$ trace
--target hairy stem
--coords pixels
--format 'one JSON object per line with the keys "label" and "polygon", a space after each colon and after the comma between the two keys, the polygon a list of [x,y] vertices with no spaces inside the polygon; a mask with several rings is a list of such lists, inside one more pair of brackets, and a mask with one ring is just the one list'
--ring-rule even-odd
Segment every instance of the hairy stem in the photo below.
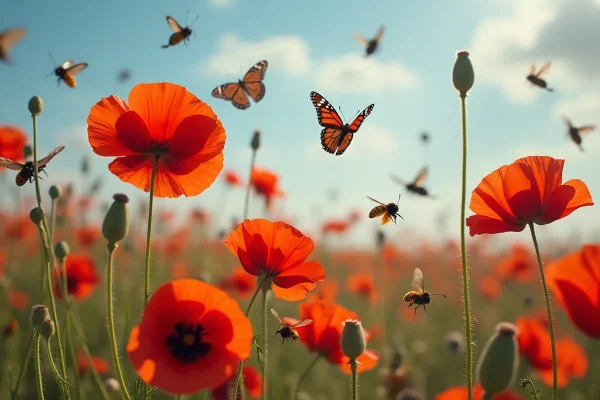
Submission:
{"label": "hairy stem", "polygon": [[257,150],[253,149],[252,152],[250,167],[249,179],[248,182],[245,196],[244,209],[244,219],[245,221],[248,217],[249,203],[251,187],[251,179],[252,171],[254,167],[255,163]]}
{"label": "hairy stem", "polygon": [[36,333],[35,336],[35,357],[34,361],[36,374],[36,379],[38,394],[38,400],[44,400],[43,385],[43,379],[41,367],[40,348],[40,334]]}
{"label": "hairy stem", "polygon": [[355,359],[351,359],[350,361],[352,373],[352,400],[357,400],[359,399],[358,392],[358,380],[357,367],[357,363]]}
{"label": "hairy stem", "polygon": [[263,289],[263,311],[262,315],[263,321],[263,341],[262,345],[264,353],[263,357],[262,370],[262,400],[267,400],[267,392],[268,356],[268,342],[267,337],[268,325],[268,321],[267,317],[268,309],[267,305],[268,301],[268,291]]}
{"label": "hairy stem", "polygon": [[18,393],[19,388],[24,376],[29,364],[33,351],[35,347],[35,340],[36,334],[34,330],[31,335],[29,343],[28,350],[27,354],[19,372],[15,386],[11,393],[11,399],[14,399]]}

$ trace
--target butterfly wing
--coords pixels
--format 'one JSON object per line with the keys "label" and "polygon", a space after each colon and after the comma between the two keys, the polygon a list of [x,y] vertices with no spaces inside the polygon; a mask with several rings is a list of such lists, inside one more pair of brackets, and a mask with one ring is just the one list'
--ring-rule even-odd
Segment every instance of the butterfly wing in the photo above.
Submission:
{"label": "butterfly wing", "polygon": [[2,157],[0,157],[0,167],[5,167],[9,169],[17,171],[21,170],[24,166],[24,165],[9,159]]}
{"label": "butterfly wing", "polygon": [[268,67],[268,63],[265,59],[257,63],[248,70],[243,79],[243,83],[259,82],[263,80],[265,76]]}
{"label": "butterfly wing", "polygon": [[23,28],[13,28],[0,33],[0,56],[3,60],[8,61],[9,59],[8,55],[8,51],[21,41],[26,34],[26,30]]}
{"label": "butterfly wing", "polygon": [[353,133],[357,132],[360,127],[367,116],[369,116],[372,111],[374,107],[374,104],[371,104],[371,105],[364,109],[353,121],[350,125],[349,128],[349,132]]}
{"label": "butterfly wing", "polygon": [[[341,146],[342,132],[340,129],[332,128],[324,128],[321,132],[321,141],[322,147],[327,153],[339,155],[338,150]],[[348,147],[349,143],[346,143],[346,148]],[[346,136],[343,141],[347,141]]]}
{"label": "butterfly wing", "polygon": [[45,157],[38,161],[38,168],[44,166],[53,158],[64,149],[64,146],[61,146],[57,147],[53,150]]}
{"label": "butterfly wing", "polygon": [[538,72],[537,71],[536,77],[540,78],[549,72],[551,62],[552,61],[548,60],[542,66]]}
{"label": "butterfly wing", "polygon": [[89,63],[80,63],[75,65],[74,65],[67,69],[67,72],[72,76],[74,76],[80,73],[83,69],[87,68],[88,64]]}
{"label": "butterfly wing", "polygon": [[426,166],[422,168],[417,175],[414,181],[415,186],[419,187],[423,186],[422,185],[426,180],[428,176],[428,167]]}
{"label": "butterfly wing", "polygon": [[340,130],[344,125],[340,117],[333,107],[323,96],[318,93],[313,91],[310,95],[311,101],[313,104],[317,113],[318,122],[322,126],[326,128],[332,128],[336,130]]}
{"label": "butterfly wing", "polygon": [[250,107],[250,102],[244,90],[243,91],[238,83],[227,83],[215,88],[212,92],[212,96],[216,98],[225,99],[223,100],[231,101],[234,106],[239,109],[246,109]]}
{"label": "butterfly wing", "polygon": [[422,272],[419,268],[415,268],[413,275],[412,282],[411,284],[414,290],[420,293],[422,293],[424,289],[424,277]]}
{"label": "butterfly wing", "polygon": [[182,31],[183,29],[179,23],[173,18],[169,16],[167,16],[166,19],[170,28],[174,33],[178,33]]}

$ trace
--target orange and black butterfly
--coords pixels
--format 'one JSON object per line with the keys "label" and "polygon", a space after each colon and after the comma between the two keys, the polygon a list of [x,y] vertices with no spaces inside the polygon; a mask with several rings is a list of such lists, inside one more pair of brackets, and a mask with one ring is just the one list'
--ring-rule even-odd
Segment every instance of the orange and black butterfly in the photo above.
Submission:
{"label": "orange and black butterfly", "polygon": [[[14,161],[0,156],[0,166],[5,167],[12,170],[19,171],[15,179],[17,186],[23,186],[27,181],[32,182],[34,177],[34,164],[32,161],[28,161],[23,164]],[[59,146],[52,151],[45,157],[38,161],[38,173],[42,172],[47,173],[44,170],[47,164],[60,152],[64,149],[64,146]]]}
{"label": "orange and black butterfly", "polygon": [[365,39],[363,36],[357,33],[354,35],[356,40],[365,47],[365,57],[369,56],[375,52],[378,46],[382,36],[384,32],[384,26],[381,26],[378,30],[375,37],[370,40]]}
{"label": "orange and black butterfly", "polygon": [[[58,76],[57,83],[59,86],[62,79],[70,88],[75,88],[77,83],[75,77],[78,74],[88,66],[88,63],[84,63],[72,64],[75,62],[72,60],[67,60],[60,66],[55,67],[54,71],[54,75]],[[52,55],[49,56],[53,59]]]}
{"label": "orange and black butterfly", "polygon": [[396,218],[399,217],[403,219],[403,217],[398,213],[399,209],[398,204],[400,200],[400,196],[399,194],[398,203],[391,203],[385,204],[378,201],[368,196],[367,197],[371,200],[379,204],[379,205],[373,208],[369,213],[369,218],[374,218],[382,216],[381,226],[388,223],[393,220],[396,224]]}
{"label": "orange and black butterfly", "polygon": [[588,133],[596,129],[596,125],[587,125],[576,127],[572,124],[571,120],[563,116],[563,120],[564,120],[568,130],[568,134],[573,142],[578,145],[581,151],[584,151],[582,145],[582,139],[581,134]]}
{"label": "orange and black butterfly", "polygon": [[1,60],[8,64],[12,64],[12,61],[8,52],[21,41],[26,34],[26,30],[23,28],[13,28],[0,32],[0,60]]}
{"label": "orange and black butterfly", "polygon": [[256,103],[263,99],[266,90],[265,86],[262,82],[265,76],[268,65],[267,60],[262,60],[254,65],[245,75],[243,79],[237,82],[227,83],[216,87],[212,92],[212,97],[223,99],[232,102],[233,106],[239,109],[246,109],[250,107],[249,95]]}
{"label": "orange and black butterfly", "polygon": [[[162,45],[161,48],[167,48],[178,44],[183,41],[186,45],[192,33],[191,27],[195,21],[200,17],[198,15],[190,25],[190,26],[183,27],[173,18],[169,16],[166,16],[166,19],[170,28],[174,33],[170,36],[168,45]],[[186,18],[187,21],[187,15]]]}
{"label": "orange and black butterfly", "polygon": [[391,179],[397,183],[406,187],[407,190],[413,193],[423,196],[428,196],[433,198],[434,196],[430,195],[423,185],[426,180],[428,176],[428,167],[426,166],[420,170],[415,178],[412,182],[408,183],[402,180],[397,176],[393,174],[391,175]]}
{"label": "orange and black butterfly", "polygon": [[340,156],[347,150],[353,138],[354,133],[356,133],[365,119],[373,111],[374,103],[365,108],[351,123],[343,123],[339,115],[334,108],[323,96],[314,91],[309,94],[316,111],[319,124],[325,128],[321,132],[321,141],[322,147],[326,152]]}
{"label": "orange and black butterfly", "polygon": [[532,85],[545,89],[550,92],[554,90],[547,87],[547,82],[542,78],[549,70],[551,63],[550,61],[545,62],[536,74],[536,68],[535,64],[531,64],[530,73],[526,78]]}

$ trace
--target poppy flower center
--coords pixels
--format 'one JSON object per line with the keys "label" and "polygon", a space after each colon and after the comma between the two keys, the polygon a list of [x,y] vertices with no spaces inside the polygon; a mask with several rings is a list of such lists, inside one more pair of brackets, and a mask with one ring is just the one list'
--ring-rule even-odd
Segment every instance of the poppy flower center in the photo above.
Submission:
{"label": "poppy flower center", "polygon": [[172,334],[167,337],[167,343],[170,352],[174,358],[184,363],[185,364],[193,362],[206,355],[210,349],[211,344],[203,342],[203,338],[207,333],[202,325],[187,324],[182,322],[174,325]]}

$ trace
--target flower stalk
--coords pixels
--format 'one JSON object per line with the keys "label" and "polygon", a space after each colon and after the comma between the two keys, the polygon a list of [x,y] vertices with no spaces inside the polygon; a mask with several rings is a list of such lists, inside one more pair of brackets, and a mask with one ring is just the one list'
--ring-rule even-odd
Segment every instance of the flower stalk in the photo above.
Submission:
{"label": "flower stalk", "polygon": [[263,349],[262,376],[262,400],[268,399],[267,394],[267,388],[268,358],[268,342],[267,338],[268,324],[268,309],[267,305],[268,301],[268,295],[269,289],[263,289],[263,311],[262,315],[263,321],[263,333],[262,337],[263,341],[262,345]]}
{"label": "flower stalk", "polygon": [[40,347],[40,334],[36,332],[35,335],[35,358],[34,360],[36,377],[36,381],[38,393],[38,400],[44,400],[43,383],[43,377],[41,368]]}

